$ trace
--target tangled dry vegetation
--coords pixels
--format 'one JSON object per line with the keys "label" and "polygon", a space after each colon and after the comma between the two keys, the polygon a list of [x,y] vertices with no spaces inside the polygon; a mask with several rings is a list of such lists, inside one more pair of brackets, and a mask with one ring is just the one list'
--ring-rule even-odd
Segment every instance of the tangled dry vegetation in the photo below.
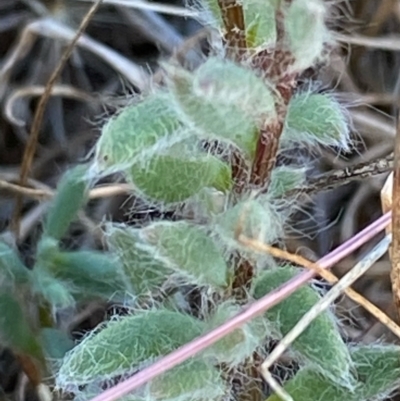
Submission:
{"label": "tangled dry vegetation", "polygon": [[[86,158],[98,138],[100,129],[106,120],[127,103],[132,94],[150,92],[152,87],[165,79],[158,62],[169,60],[191,69],[204,62],[211,31],[201,26],[179,2],[160,3],[116,1],[104,1],[79,39],[55,84],[40,127],[37,143],[30,138],[35,111],[41,96],[67,45],[72,39],[91,3],[83,0],[0,0],[0,234],[5,241],[13,241],[18,226],[18,249],[25,263],[32,267],[44,215],[61,175],[70,167]],[[277,162],[283,164],[288,160],[302,160],[311,168],[307,179],[313,184],[308,196],[303,198],[300,210],[292,217],[285,236],[286,249],[315,262],[382,215],[380,192],[392,165],[394,140],[396,135],[395,120],[400,93],[400,2],[396,0],[345,0],[336,2],[335,13],[328,21],[335,33],[338,45],[331,49],[327,61],[307,70],[302,78],[305,86],[311,79],[323,88],[334,90],[340,102],[346,105],[352,120],[352,139],[355,146],[351,154],[337,155],[333,150],[325,149],[316,154],[304,150],[288,154]],[[104,220],[116,222],[143,222],[158,218],[162,212],[156,208],[149,210],[139,199],[127,193],[126,185],[108,177],[90,194],[91,200],[69,231],[62,244],[69,249],[101,249],[105,241],[100,227]],[[344,295],[337,303],[336,312],[342,324],[348,342],[370,344],[382,339],[398,344],[398,339],[381,323]],[[384,256],[352,286],[397,322],[397,317],[391,289],[389,256]],[[115,313],[126,314],[124,307],[98,302],[80,304],[78,310],[64,312],[59,318],[59,324],[70,331],[72,338],[76,340]],[[0,348],[0,398],[20,400],[38,397],[22,369],[24,361],[19,360],[6,348]],[[378,237],[334,266],[333,272],[340,277],[350,270],[382,237]],[[320,174],[332,172],[331,189],[327,190],[327,180],[317,181]],[[21,172],[25,167],[28,174],[26,182],[21,185]],[[286,373],[277,367],[275,374],[284,378]],[[345,172],[344,178],[334,176],[338,170]],[[367,164],[366,172],[359,167],[362,162]],[[350,174],[359,175],[358,179],[347,179]],[[17,197],[22,195],[22,202],[19,206]]]}

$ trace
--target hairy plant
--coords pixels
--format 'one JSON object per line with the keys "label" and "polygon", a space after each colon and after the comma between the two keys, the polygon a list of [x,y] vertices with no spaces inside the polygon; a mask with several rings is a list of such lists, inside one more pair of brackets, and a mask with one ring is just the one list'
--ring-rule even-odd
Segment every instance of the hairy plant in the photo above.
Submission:
{"label": "hairy plant", "polygon": [[[291,212],[299,205],[285,193],[303,184],[307,168],[294,164],[275,166],[276,156],[295,147],[333,147],[339,152],[350,148],[348,123],[344,109],[331,94],[310,92],[297,88],[297,81],[302,72],[323,58],[327,42],[331,40],[325,21],[329,8],[323,0],[247,0],[234,5],[244,30],[232,29],[235,22],[230,8],[210,0],[201,5],[201,17],[220,31],[223,45],[193,72],[176,65],[163,64],[166,76],[165,85],[134,101],[106,123],[95,147],[93,161],[68,172],[62,180],[45,222],[33,269],[24,266],[13,249],[1,243],[0,275],[5,291],[0,300],[0,339],[18,352],[43,361],[48,357],[58,360],[53,372],[56,386],[83,401],[99,393],[106,387],[136,372],[166,354],[223,323],[254,299],[258,299],[293,277],[296,269],[250,251],[238,241],[239,234],[271,244],[284,239],[284,229]],[[125,398],[131,400],[203,400],[240,399],[257,388],[261,395],[263,386],[252,368],[266,352],[271,342],[287,334],[322,295],[309,284],[258,318],[230,334],[196,357],[160,376]],[[320,315],[289,348],[289,356],[301,368],[284,385],[295,400],[319,401],[329,394],[333,400],[377,399],[391,391],[398,382],[397,348],[384,345],[349,347],[343,339],[334,314],[331,310]],[[108,251],[67,251],[59,245],[70,224],[87,200],[87,192],[95,179],[118,172],[132,187],[132,193],[148,205],[160,209],[162,218],[128,225],[109,222],[103,227]],[[117,301],[130,308],[128,316],[115,316],[87,335],[77,344],[71,344],[65,334],[56,331],[53,315],[56,311],[95,298]],[[36,296],[39,314],[47,319],[27,319],[27,302]]]}

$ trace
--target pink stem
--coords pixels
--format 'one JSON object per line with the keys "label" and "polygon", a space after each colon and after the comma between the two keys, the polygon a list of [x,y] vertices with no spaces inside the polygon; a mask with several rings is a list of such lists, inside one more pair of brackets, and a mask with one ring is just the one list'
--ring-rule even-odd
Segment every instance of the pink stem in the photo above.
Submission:
{"label": "pink stem", "polygon": [[[100,394],[90,401],[114,401],[136,389],[165,372],[197,354],[252,319],[266,311],[286,298],[303,285],[307,283],[315,274],[311,271],[305,271],[295,277],[257,301],[252,303],[240,313],[222,325],[208,333],[189,342],[133,376]],[[390,211],[369,226],[324,257],[319,260],[319,265],[325,268],[329,268],[367,242],[389,225],[391,218],[391,213]]]}

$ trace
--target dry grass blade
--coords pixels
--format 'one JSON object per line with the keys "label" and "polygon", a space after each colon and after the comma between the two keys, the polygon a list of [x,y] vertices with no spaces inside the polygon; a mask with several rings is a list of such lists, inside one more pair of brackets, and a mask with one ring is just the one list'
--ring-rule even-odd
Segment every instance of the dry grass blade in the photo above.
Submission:
{"label": "dry grass blade", "polygon": [[397,310],[398,316],[400,316],[400,120],[398,117],[397,131],[396,135],[394,152],[395,156],[393,172],[392,208],[392,226],[393,240],[391,254],[392,267],[391,272],[392,289]]}
{"label": "dry grass blade", "polygon": [[[315,272],[331,284],[335,284],[339,282],[339,279],[331,272],[323,268],[316,263],[314,263],[301,256],[293,254],[277,248],[270,246],[259,241],[247,238],[242,235],[239,238],[240,242],[248,248],[261,253],[266,253],[272,255],[273,257],[289,261],[293,263],[304,267]],[[349,287],[344,290],[345,294],[351,299],[363,307],[375,317],[380,322],[390,330],[400,339],[400,327],[394,321],[378,308],[356,291]]]}
{"label": "dry grass blade", "polygon": [[391,242],[391,234],[383,239],[350,271],[338,281],[336,285],[329,291],[325,295],[317,304],[304,315],[294,327],[280,342],[274,349],[262,365],[261,367],[262,373],[266,378],[266,380],[270,381],[271,375],[269,369],[285,351],[321,313],[325,311],[350,285],[360,277],[378,260],[386,253]]}
{"label": "dry grass blade", "polygon": [[[159,3],[155,2],[151,2],[139,0],[103,0],[104,4],[108,4],[125,7],[145,10],[152,11],[159,13],[187,18],[190,17],[198,17],[199,13],[191,10],[187,8],[166,4]],[[93,0],[80,0],[86,2],[93,2]]]}
{"label": "dry grass blade", "polygon": [[[7,181],[0,179],[0,189],[39,200],[50,199],[55,195],[55,191],[45,188],[32,188],[11,183]],[[89,199],[96,199],[128,194],[132,191],[132,187],[128,184],[114,184],[99,187],[92,189],[89,193]]]}
{"label": "dry grass blade", "polygon": [[396,51],[400,50],[400,36],[394,37],[384,37],[376,38],[359,35],[347,35],[340,33],[334,33],[334,38],[340,42],[353,45],[362,46],[370,48],[375,48],[381,50]]}
{"label": "dry grass blade", "polygon": [[[41,125],[45,111],[46,106],[51,95],[51,90],[60,75],[76,44],[80,36],[85,30],[96,12],[102,3],[102,0],[98,0],[90,9],[83,19],[75,36],[64,52],[58,65],[52,74],[47,83],[45,91],[40,98],[38,105],[36,109],[28,142],[24,152],[21,168],[19,184],[23,186],[25,185],[35,153]],[[11,225],[17,239],[19,234],[19,218],[22,205],[22,196],[18,195],[16,199],[16,204]]]}
{"label": "dry grass blade", "polygon": [[[21,98],[37,96],[41,96],[45,92],[46,88],[42,86],[37,86],[33,85],[16,91],[6,100],[4,108],[5,117],[7,118],[9,122],[18,126],[26,126],[25,122],[19,118],[14,114],[14,109],[17,109],[16,104]],[[51,96],[60,96],[92,103],[97,101],[95,97],[83,91],[68,85],[54,85],[51,90]]]}

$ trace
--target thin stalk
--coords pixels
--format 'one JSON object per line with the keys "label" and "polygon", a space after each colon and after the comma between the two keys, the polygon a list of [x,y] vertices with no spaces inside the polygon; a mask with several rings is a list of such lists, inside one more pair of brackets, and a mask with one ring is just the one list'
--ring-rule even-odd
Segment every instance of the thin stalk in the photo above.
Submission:
{"label": "thin stalk", "polygon": [[400,120],[398,115],[397,122],[397,129],[395,141],[394,154],[393,180],[392,203],[392,226],[393,240],[391,252],[391,256],[392,266],[391,275],[392,289],[395,303],[397,310],[398,316],[400,316]]}

